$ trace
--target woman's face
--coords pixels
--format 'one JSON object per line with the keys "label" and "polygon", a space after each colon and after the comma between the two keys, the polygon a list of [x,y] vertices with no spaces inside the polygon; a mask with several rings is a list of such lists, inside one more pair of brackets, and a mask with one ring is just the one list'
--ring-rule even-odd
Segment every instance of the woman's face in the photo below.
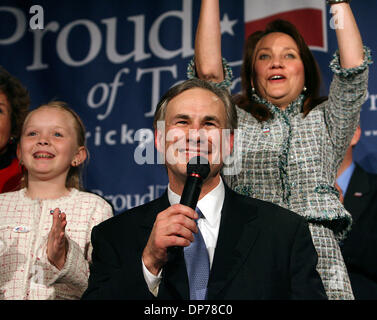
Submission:
{"label": "woman's face", "polygon": [[11,107],[5,94],[1,92],[0,93],[0,154],[4,153],[6,150],[11,134]]}
{"label": "woman's face", "polygon": [[278,32],[274,32],[265,36],[257,43],[253,60],[254,66],[256,83],[252,83],[262,97],[284,110],[291,102],[295,100],[302,91],[305,83],[305,76],[304,67],[297,44],[289,35]]}

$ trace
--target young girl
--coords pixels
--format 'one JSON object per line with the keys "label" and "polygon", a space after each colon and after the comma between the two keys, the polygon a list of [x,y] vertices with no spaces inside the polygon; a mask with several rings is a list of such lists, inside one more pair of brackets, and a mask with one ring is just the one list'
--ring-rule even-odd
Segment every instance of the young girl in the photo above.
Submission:
{"label": "young girl", "polygon": [[85,145],[85,128],[78,115],[62,102],[51,102],[32,111],[25,119],[17,152],[18,157],[25,171],[23,184],[24,188],[18,191],[0,194],[0,299],[79,299],[86,288],[92,251],[90,240],[91,231],[94,226],[113,215],[111,206],[99,196],[81,191],[80,180],[80,169],[87,157],[87,151]]}

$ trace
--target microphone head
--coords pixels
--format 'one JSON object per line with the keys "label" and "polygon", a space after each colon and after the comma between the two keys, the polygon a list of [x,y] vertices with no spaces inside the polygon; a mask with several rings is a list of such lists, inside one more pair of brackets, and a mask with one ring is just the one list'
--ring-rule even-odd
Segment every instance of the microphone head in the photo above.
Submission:
{"label": "microphone head", "polygon": [[209,174],[210,170],[209,160],[205,158],[200,156],[196,156],[192,158],[191,158],[187,164],[187,175],[189,176],[193,174],[196,174],[200,176],[203,180],[206,179]]}

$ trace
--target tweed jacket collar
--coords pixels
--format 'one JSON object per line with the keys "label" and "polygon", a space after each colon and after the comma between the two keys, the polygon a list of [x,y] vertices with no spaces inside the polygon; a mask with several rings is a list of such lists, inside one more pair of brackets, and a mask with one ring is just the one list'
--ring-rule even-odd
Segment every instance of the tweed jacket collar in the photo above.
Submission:
{"label": "tweed jacket collar", "polygon": [[253,94],[252,97],[253,101],[264,105],[267,106],[274,116],[279,115],[292,116],[292,117],[302,112],[302,108],[305,97],[305,95],[304,94],[300,94],[297,98],[297,99],[290,103],[287,108],[283,110],[278,107],[265,99],[260,97],[256,94]]}

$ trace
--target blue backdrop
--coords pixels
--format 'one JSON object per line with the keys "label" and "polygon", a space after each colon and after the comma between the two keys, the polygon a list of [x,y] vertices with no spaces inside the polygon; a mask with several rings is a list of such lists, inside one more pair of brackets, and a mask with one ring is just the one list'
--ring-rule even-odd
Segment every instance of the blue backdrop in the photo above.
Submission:
{"label": "blue backdrop", "polygon": [[[87,189],[99,193],[112,203],[116,213],[151,200],[162,193],[168,183],[163,166],[156,164],[156,154],[153,148],[152,116],[159,98],[169,87],[186,78],[186,68],[194,52],[194,40],[200,5],[200,0],[161,0],[157,1],[143,0],[134,1],[112,0],[67,0],[63,1],[41,0],[37,2],[22,0],[0,0],[0,63],[26,85],[31,95],[33,108],[52,99],[67,101],[82,118],[88,130],[87,143],[90,152],[90,160],[85,172],[85,185]],[[221,0],[221,18],[223,22],[223,53],[233,67],[235,78],[234,92],[239,91],[239,76],[244,34],[244,1]],[[368,99],[362,109],[361,120],[363,135],[355,151],[355,158],[367,170],[377,172],[377,83],[375,63],[371,67]],[[373,0],[352,1],[352,7],[360,27],[364,43],[377,53],[374,21],[377,10],[377,2]],[[324,82],[323,93],[326,94],[332,76],[327,66],[337,46],[334,30],[330,28],[329,7],[324,10],[327,33],[327,51],[313,50],[321,69]],[[37,3],[43,10],[43,21],[37,19],[39,11],[30,12],[30,8]],[[43,22],[43,29],[34,29]],[[254,0],[255,4],[265,0]]]}

